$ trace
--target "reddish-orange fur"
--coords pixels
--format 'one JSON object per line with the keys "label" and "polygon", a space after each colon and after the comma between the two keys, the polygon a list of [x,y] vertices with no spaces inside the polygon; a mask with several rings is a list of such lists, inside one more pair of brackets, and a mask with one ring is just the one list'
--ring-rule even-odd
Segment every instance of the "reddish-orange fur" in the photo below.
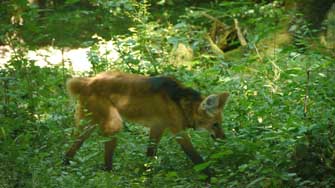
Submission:
{"label": "reddish-orange fur", "polygon": [[[94,77],[88,78],[74,78],[69,80],[67,85],[70,95],[78,99],[76,114],[76,123],[79,124],[80,120],[84,118],[91,120],[86,132],[77,139],[77,140],[67,152],[65,156],[65,162],[68,163],[74,156],[76,152],[84,141],[94,129],[97,123],[105,136],[111,136],[121,130],[124,119],[150,128],[150,143],[147,152],[148,157],[156,154],[156,147],[165,129],[170,129],[174,134],[178,134],[177,141],[188,156],[194,163],[202,163],[203,160],[193,147],[189,137],[184,130],[188,128],[198,128],[202,127],[207,129],[217,137],[223,138],[224,136],[221,126],[221,111],[229,95],[225,93],[203,97],[193,90],[183,86],[177,81],[171,78],[165,77],[149,77],[118,72],[104,72]],[[105,143],[105,157],[106,169],[112,169],[112,159],[117,140],[113,136],[112,140]]]}

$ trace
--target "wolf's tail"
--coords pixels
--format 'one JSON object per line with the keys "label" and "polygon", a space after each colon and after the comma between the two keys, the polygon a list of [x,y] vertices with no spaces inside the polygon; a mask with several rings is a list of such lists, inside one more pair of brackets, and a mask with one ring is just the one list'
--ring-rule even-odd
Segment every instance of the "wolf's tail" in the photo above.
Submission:
{"label": "wolf's tail", "polygon": [[91,80],[88,78],[79,77],[77,78],[72,78],[67,81],[67,89],[70,95],[75,97],[78,96],[86,96],[90,94],[89,81]]}

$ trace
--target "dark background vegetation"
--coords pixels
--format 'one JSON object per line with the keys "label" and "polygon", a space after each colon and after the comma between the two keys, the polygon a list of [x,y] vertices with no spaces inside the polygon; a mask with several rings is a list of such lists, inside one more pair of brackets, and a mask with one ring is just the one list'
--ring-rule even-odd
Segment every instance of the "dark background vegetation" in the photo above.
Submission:
{"label": "dark background vegetation", "polygon": [[[153,0],[149,1],[121,0],[2,0],[0,4],[0,45],[9,45],[13,52],[9,61],[0,68],[0,162],[0,187],[178,187],[335,187],[335,181],[335,65],[335,46],[334,42],[335,18],[333,0],[286,1],[244,0],[233,1],[205,0]],[[148,130],[126,123],[124,131],[118,135],[120,140],[115,157],[115,168],[111,174],[102,170],[103,152],[102,145],[106,138],[100,137],[98,132],[87,141],[77,155],[71,165],[66,167],[62,165],[62,156],[73,140],[76,129],[73,125],[74,102],[67,96],[64,85],[67,79],[75,75],[92,75],[105,70],[117,70],[148,75],[171,75],[205,94],[229,90],[232,96],[224,111],[223,127],[227,137],[224,141],[212,141],[207,132],[189,130],[192,141],[207,162],[194,167],[182,152],[170,133],[166,132],[160,144],[157,157],[151,160],[145,157],[145,150],[148,140]],[[40,67],[27,58],[27,51],[50,46],[63,50],[89,46],[88,58],[93,70],[80,73],[65,67],[63,62],[53,66]],[[113,63],[97,51],[101,40],[112,40],[120,57]],[[200,170],[209,167],[215,172],[209,183],[204,182],[205,177]],[[239,35],[243,36],[247,43],[243,44]]]}

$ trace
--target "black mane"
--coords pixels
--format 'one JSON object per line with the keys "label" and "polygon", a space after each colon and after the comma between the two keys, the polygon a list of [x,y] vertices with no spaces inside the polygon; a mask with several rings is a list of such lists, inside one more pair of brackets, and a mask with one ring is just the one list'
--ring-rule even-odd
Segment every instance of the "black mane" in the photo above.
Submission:
{"label": "black mane", "polygon": [[200,100],[201,96],[200,92],[197,91],[191,88],[185,87],[178,82],[178,81],[171,77],[161,76],[154,76],[156,77],[151,77],[150,76],[149,81],[151,85],[151,89],[156,92],[158,91],[162,91],[168,94],[169,97],[174,101],[178,103],[179,103],[181,99],[186,98],[193,101]]}

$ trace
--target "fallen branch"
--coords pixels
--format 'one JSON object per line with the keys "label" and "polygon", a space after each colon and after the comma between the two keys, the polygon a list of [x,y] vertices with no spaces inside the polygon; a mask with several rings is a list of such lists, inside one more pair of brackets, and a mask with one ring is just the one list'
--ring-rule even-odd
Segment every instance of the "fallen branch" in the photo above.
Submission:
{"label": "fallen branch", "polygon": [[225,30],[229,28],[229,26],[225,24],[218,19],[206,13],[202,13],[203,16],[215,22],[222,27],[223,27],[224,31]]}
{"label": "fallen branch", "polygon": [[257,47],[256,44],[253,44],[256,51],[257,55],[259,58],[261,63],[265,62],[263,61],[263,57],[261,56]]}
{"label": "fallen branch", "polygon": [[209,42],[211,49],[215,54],[219,55],[223,55],[224,53],[213,41],[209,35],[206,35],[206,38]]}
{"label": "fallen branch", "polygon": [[235,29],[236,29],[238,38],[242,46],[246,46],[247,44],[247,42],[243,35],[239,26],[238,21],[235,17],[234,19]]}

